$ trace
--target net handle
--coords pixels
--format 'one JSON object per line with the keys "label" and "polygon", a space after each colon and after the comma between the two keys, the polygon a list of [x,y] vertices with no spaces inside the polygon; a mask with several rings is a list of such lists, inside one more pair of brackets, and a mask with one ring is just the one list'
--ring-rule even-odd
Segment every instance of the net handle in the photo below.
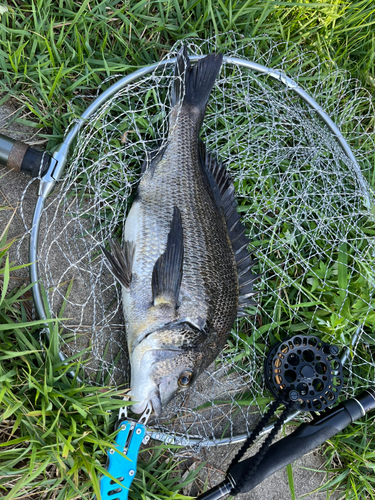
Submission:
{"label": "net handle", "polygon": [[8,169],[17,172],[21,172],[34,178],[45,175],[51,163],[51,156],[46,152],[40,151],[31,147],[29,144],[11,138],[0,133],[0,165],[4,166]]}

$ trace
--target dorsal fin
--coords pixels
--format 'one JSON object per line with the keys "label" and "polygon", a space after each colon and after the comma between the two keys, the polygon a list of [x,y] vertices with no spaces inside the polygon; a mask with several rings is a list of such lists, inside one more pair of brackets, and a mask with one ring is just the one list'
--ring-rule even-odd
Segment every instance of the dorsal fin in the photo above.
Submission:
{"label": "dorsal fin", "polygon": [[216,157],[207,151],[203,142],[199,140],[199,154],[202,165],[204,168],[218,206],[222,208],[226,221],[228,233],[234,253],[236,261],[239,286],[239,300],[238,315],[245,315],[245,308],[256,303],[252,299],[256,293],[253,289],[253,282],[259,277],[252,273],[251,268],[257,263],[252,258],[247,249],[249,241],[245,234],[245,229],[240,220],[240,216],[237,211],[237,204],[234,194],[235,193],[232,179],[222,162],[219,162]]}

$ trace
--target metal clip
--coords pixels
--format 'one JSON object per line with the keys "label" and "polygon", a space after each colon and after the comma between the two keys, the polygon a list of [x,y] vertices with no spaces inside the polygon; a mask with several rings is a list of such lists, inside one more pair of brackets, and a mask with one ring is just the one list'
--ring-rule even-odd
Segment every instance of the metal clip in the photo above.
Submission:
{"label": "metal clip", "polygon": [[144,412],[140,418],[138,422],[143,425],[146,425],[151,415],[152,411],[152,406],[150,402],[148,402],[148,404]]}
{"label": "metal clip", "polygon": [[[138,422],[143,425],[146,425],[151,415],[152,411],[152,406],[150,402],[148,402],[148,404],[144,412],[140,418],[139,418]],[[118,418],[118,422],[120,423],[124,420],[128,420],[128,406],[125,406],[120,408]],[[130,396],[126,396],[122,399],[125,401],[130,401]]]}
{"label": "metal clip", "polygon": [[[120,423],[128,418],[128,407],[126,406],[119,408],[118,421]],[[129,396],[124,396],[123,400],[125,401],[129,401],[130,400]]]}

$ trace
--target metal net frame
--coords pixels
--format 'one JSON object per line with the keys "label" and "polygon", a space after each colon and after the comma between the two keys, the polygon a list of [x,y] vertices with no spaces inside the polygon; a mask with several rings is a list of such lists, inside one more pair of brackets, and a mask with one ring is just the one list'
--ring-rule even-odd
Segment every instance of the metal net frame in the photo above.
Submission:
{"label": "metal net frame", "polygon": [[[194,386],[170,403],[161,417],[150,422],[155,438],[195,447],[234,442],[247,434],[269,400],[263,379],[263,363],[266,352],[274,342],[294,334],[313,335],[349,351],[344,372],[344,396],[373,383],[375,362],[373,339],[375,321],[374,304],[374,197],[365,177],[372,169],[368,151],[374,150],[374,111],[371,96],[343,71],[292,44],[278,44],[265,37],[247,41],[232,33],[227,47],[219,47],[229,59],[225,61],[209,100],[201,136],[207,147],[223,160],[234,181],[239,210],[250,239],[250,249],[259,262],[255,271],[262,275],[256,284],[258,304],[234,324],[225,349]],[[38,256],[41,281],[48,297],[50,314],[60,318],[61,352],[68,358],[80,352],[85,375],[91,383],[129,386],[129,367],[120,289],[105,265],[101,247],[110,237],[121,239],[126,218],[140,178],[140,167],[146,154],[158,150],[167,139],[173,66],[164,64],[121,89],[96,110],[81,128],[67,166],[53,193],[47,198],[40,222]],[[292,87],[270,75],[274,70],[289,76],[321,106],[343,133],[358,163],[349,158],[317,112],[297,95]],[[189,54],[204,55],[218,50],[218,39],[205,40],[185,39]],[[262,74],[231,63],[233,57],[255,61],[271,70]],[[174,58],[182,46],[179,41],[163,60]]]}

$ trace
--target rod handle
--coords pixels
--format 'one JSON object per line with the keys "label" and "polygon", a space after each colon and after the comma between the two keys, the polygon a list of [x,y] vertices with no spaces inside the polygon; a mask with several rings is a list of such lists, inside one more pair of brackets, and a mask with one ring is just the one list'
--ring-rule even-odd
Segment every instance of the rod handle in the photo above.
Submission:
{"label": "rod handle", "polygon": [[[319,446],[349,425],[375,409],[375,388],[369,388],[354,398],[346,400],[335,407],[324,411],[309,423],[300,425],[292,434],[278,441],[269,448],[253,475],[241,487],[240,493],[247,493],[272,474]],[[229,469],[227,477],[221,484],[197,497],[197,500],[218,500],[230,493],[246,474],[253,464],[254,457],[250,457]]]}

